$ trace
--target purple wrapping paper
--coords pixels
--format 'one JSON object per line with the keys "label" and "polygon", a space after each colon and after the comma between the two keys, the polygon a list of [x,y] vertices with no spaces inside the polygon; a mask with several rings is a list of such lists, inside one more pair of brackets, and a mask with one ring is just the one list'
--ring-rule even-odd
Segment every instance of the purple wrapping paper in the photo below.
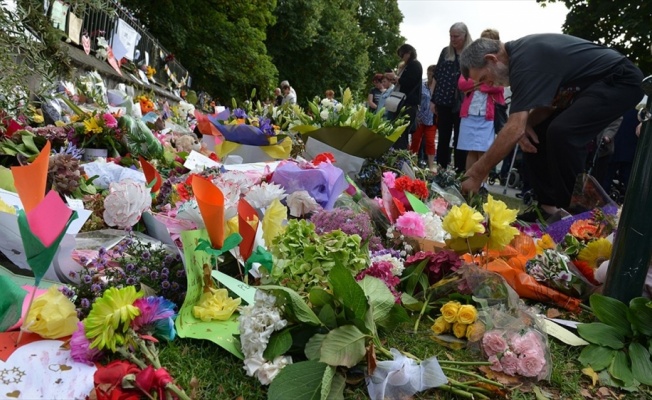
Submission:
{"label": "purple wrapping paper", "polygon": [[317,203],[327,210],[331,210],[337,198],[348,186],[342,170],[329,163],[322,163],[313,169],[302,169],[299,165],[294,162],[289,161],[278,166],[273,175],[271,181],[276,184],[280,185],[285,189],[288,194],[298,191],[305,190],[314,198]]}
{"label": "purple wrapping paper", "polygon": [[[573,217],[566,218],[551,224],[546,228],[545,227],[545,232],[548,233],[555,242],[558,243],[563,240],[564,236],[568,233],[572,224],[576,221],[584,219],[592,219],[592,211],[588,211],[583,213],[571,216]],[[618,210],[617,206],[609,205],[602,208],[604,213],[610,215],[615,215]]]}

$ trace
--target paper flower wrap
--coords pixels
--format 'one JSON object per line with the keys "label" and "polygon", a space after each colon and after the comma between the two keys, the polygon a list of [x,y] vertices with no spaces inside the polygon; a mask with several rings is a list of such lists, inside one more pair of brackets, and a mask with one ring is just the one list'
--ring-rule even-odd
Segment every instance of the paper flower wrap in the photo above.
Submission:
{"label": "paper flower wrap", "polygon": [[126,179],[116,183],[111,183],[109,190],[109,195],[105,198],[104,205],[105,209],[103,215],[104,219],[108,226],[116,226],[120,228],[129,228],[136,224],[140,219],[142,213],[151,207],[151,200],[150,189],[146,187],[143,183],[134,181],[130,179]]}
{"label": "paper flower wrap", "polygon": [[271,181],[282,186],[288,194],[303,190],[307,191],[316,202],[326,210],[332,209],[337,198],[348,186],[342,170],[329,163],[322,163],[314,168],[305,169],[293,162],[288,162],[278,166],[273,175]]}

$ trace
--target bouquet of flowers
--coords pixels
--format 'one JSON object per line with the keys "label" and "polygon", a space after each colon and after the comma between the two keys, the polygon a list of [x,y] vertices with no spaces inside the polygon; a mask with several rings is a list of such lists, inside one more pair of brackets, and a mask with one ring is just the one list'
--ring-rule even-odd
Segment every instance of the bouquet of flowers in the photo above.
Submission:
{"label": "bouquet of flowers", "polygon": [[542,333],[532,328],[518,329],[493,329],[486,332],[482,338],[482,347],[491,365],[490,370],[504,373],[511,376],[521,376],[537,380],[548,379],[552,369],[547,342]]}
{"label": "bouquet of flowers", "polygon": [[561,292],[574,297],[583,298],[588,297],[595,288],[577,269],[571,262],[570,258],[566,254],[550,249],[545,249],[542,253],[537,255],[526,263],[525,270],[530,275],[536,280]]}
{"label": "bouquet of flowers", "polygon": [[83,112],[74,118],[73,126],[74,130],[71,139],[72,143],[79,148],[97,148],[109,150],[110,154],[114,156],[124,154],[126,145],[125,136],[123,131],[118,125],[118,120],[115,115],[108,112],[101,112],[85,113]]}
{"label": "bouquet of flowers", "polygon": [[440,335],[448,333],[452,333],[457,339],[467,339],[470,341],[478,341],[484,333],[484,324],[478,320],[478,311],[474,305],[470,304],[462,304],[458,301],[449,301],[440,308],[441,315],[434,322],[431,329],[435,335]]}

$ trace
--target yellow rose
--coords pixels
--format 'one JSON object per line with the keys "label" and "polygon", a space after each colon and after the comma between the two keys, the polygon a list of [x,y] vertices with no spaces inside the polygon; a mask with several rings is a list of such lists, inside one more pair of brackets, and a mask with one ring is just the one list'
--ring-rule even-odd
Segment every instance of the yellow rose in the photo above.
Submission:
{"label": "yellow rose", "polygon": [[449,323],[453,323],[456,322],[459,309],[461,305],[458,301],[450,301],[442,307],[440,311],[445,321]]}
{"label": "yellow rose", "polygon": [[475,322],[477,318],[477,312],[476,308],[472,305],[462,305],[458,311],[456,322],[464,324],[471,324]]}
{"label": "yellow rose", "polygon": [[432,331],[437,335],[439,335],[445,333],[449,331],[451,327],[451,324],[445,321],[445,319],[441,316],[435,320],[435,321],[431,328]]}
{"label": "yellow rose", "polygon": [[77,324],[79,321],[74,304],[65,296],[59,291],[57,286],[51,286],[45,293],[35,299],[23,325],[28,331],[36,333],[44,338],[51,339],[55,339],[71,335],[77,330]]}
{"label": "yellow rose", "polygon": [[465,337],[467,331],[468,325],[466,324],[459,323],[455,323],[452,328],[454,336],[461,339]]}
{"label": "yellow rose", "polygon": [[230,318],[233,313],[241,303],[241,298],[234,299],[229,297],[227,289],[216,289],[210,288],[210,292],[204,292],[201,297],[197,305],[193,307],[193,316],[204,321],[217,320],[224,321]]}
{"label": "yellow rose", "polygon": [[485,325],[481,321],[477,321],[467,327],[466,335],[467,339],[471,342],[476,342],[480,340],[483,336],[485,332]]}

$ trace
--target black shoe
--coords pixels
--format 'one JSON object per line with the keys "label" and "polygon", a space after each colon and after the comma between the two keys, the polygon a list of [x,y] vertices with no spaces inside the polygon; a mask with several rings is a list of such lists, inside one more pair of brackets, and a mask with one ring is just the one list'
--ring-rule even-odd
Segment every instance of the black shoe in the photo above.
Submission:
{"label": "black shoe", "polygon": [[532,223],[545,223],[552,215],[535,205],[533,206],[526,210],[521,214],[517,215],[517,219],[523,222]]}

